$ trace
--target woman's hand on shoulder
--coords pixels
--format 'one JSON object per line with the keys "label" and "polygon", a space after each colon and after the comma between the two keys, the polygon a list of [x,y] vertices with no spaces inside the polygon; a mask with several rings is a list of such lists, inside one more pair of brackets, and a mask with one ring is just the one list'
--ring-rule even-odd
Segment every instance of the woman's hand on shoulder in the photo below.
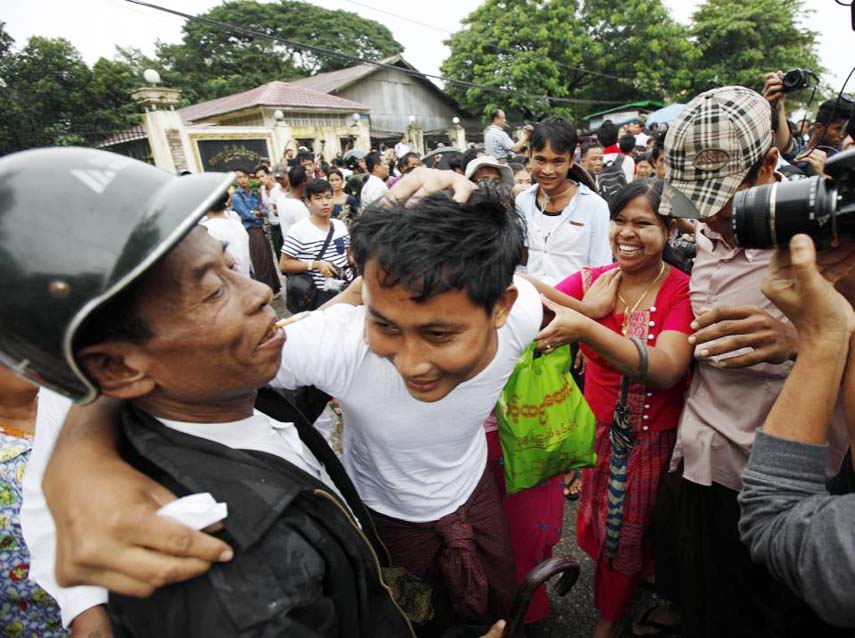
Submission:
{"label": "woman's hand on shoulder", "polygon": [[536,335],[535,339],[539,350],[547,352],[552,350],[559,346],[584,339],[593,320],[587,317],[581,313],[561,305],[542,296],[542,304],[555,315],[551,322]]}
{"label": "woman's hand on shoulder", "polygon": [[617,296],[618,287],[620,280],[620,268],[615,268],[604,273],[594,281],[590,288],[585,292],[582,302],[584,306],[586,316],[592,319],[598,319],[607,315],[613,310]]}

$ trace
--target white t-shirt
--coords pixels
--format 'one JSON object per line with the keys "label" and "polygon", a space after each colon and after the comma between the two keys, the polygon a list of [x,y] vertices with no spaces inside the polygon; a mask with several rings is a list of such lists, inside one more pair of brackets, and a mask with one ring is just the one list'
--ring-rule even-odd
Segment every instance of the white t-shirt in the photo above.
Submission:
{"label": "white t-shirt", "polygon": [[498,347],[495,357],[480,374],[463,383],[439,401],[427,403],[411,397],[392,362],[371,352],[365,341],[365,308],[339,304],[287,327],[282,366],[272,384],[288,388],[313,385],[338,399],[344,418],[344,466],[366,505],[382,514],[413,522],[435,521],[459,508],[470,498],[486,467],[487,451],[483,425],[497,401],[523,350],[529,345],[540,328],[543,307],[536,289],[527,281],[516,276],[514,282],[520,292],[505,325],[498,330]]}
{"label": "white t-shirt", "polygon": [[545,215],[537,208],[536,197],[538,186],[534,184],[516,197],[516,210],[526,224],[526,244],[528,248],[527,272],[533,276],[552,286],[586,266],[598,267],[610,264],[613,260],[608,236],[609,230],[609,205],[598,195],[583,184],[578,184],[578,191],[558,217]]}
{"label": "white t-shirt", "polygon": [[275,226],[279,225],[278,210],[278,203],[281,197],[285,197],[285,193],[279,183],[275,183],[270,191],[265,188],[260,188],[262,202],[266,207],[270,224]]}
{"label": "white t-shirt", "polygon": [[395,154],[398,159],[402,158],[404,155],[410,152],[410,148],[408,144],[404,142],[398,142],[394,148]]}
{"label": "white t-shirt", "polygon": [[635,135],[635,145],[638,147],[645,147],[648,141],[650,136],[642,132]]}
{"label": "white t-shirt", "polygon": [[[105,589],[91,586],[61,587],[56,583],[54,568],[55,563],[56,531],[41,488],[44,472],[72,402],[58,393],[42,388],[39,395],[35,440],[23,482],[24,498],[21,509],[21,524],[23,535],[31,554],[30,577],[58,601],[63,623],[66,627],[81,613],[90,608],[107,602],[108,595]],[[280,457],[323,482],[341,498],[340,493],[323,466],[303,444],[293,423],[281,423],[257,411],[252,416],[237,422],[210,424],[188,423],[160,419],[165,426],[188,434],[216,442],[230,448],[262,451]]]}
{"label": "white t-shirt", "polygon": [[366,207],[386,194],[389,189],[381,179],[374,175],[370,175],[364,184],[361,191],[361,203],[363,207]]}
{"label": "white t-shirt", "polygon": [[283,193],[282,197],[279,197],[276,202],[281,232],[283,236],[286,236],[292,226],[301,221],[308,219],[310,216],[310,212],[304,203],[300,200],[290,197]]}
{"label": "white t-shirt", "polygon": [[[282,253],[301,261],[314,260],[327,261],[337,268],[341,275],[338,279],[348,280],[348,270],[347,251],[350,242],[349,233],[346,225],[340,220],[332,218],[333,235],[324,253],[318,258],[319,252],[323,246],[329,231],[323,230],[314,225],[310,219],[303,220],[291,227],[283,242]],[[318,269],[309,272],[317,288],[323,290],[325,278]]]}
{"label": "white t-shirt", "polygon": [[200,222],[212,237],[226,244],[226,250],[235,261],[239,272],[249,277],[251,269],[251,263],[249,251],[249,241],[248,234],[242,223],[229,216],[224,218],[214,217],[216,218],[205,217]]}

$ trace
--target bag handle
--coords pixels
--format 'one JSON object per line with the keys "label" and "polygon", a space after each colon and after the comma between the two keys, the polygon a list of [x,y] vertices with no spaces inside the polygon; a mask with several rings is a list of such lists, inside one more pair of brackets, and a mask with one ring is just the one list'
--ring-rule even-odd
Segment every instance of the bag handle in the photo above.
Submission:
{"label": "bag handle", "polygon": [[324,242],[319,252],[315,257],[315,261],[320,261],[322,257],[326,251],[331,241],[333,234],[334,230],[334,226],[331,220],[330,223],[330,228],[328,232]]}
{"label": "bag handle", "polygon": [[[640,381],[644,382],[648,372],[648,366],[649,362],[646,344],[639,337],[633,336],[629,339],[637,348],[639,355],[639,369],[637,377]],[[622,403],[625,405],[628,399],[629,388],[631,381],[631,375],[624,375],[622,381],[620,398]]]}

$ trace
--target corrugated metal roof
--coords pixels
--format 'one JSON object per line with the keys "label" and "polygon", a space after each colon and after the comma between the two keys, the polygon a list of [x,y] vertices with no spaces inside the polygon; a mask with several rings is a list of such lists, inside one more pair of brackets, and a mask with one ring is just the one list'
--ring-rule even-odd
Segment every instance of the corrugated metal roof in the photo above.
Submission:
{"label": "corrugated metal roof", "polygon": [[[329,93],[340,90],[367,76],[380,69],[376,64],[362,64],[297,80],[293,83],[302,87],[325,93]],[[396,55],[377,61],[382,64],[393,65],[402,61],[401,54]]]}
{"label": "corrugated metal roof", "polygon": [[293,108],[325,109],[339,111],[368,111],[369,107],[353,101],[330,95],[292,82],[272,81],[247,91],[178,109],[185,122],[192,122],[257,106]]}

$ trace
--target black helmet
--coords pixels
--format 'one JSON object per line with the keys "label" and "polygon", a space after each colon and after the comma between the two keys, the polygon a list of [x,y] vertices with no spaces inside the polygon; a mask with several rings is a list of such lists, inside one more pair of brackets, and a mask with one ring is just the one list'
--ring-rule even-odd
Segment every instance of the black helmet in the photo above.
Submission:
{"label": "black helmet", "polygon": [[233,174],[211,173],[179,177],[139,161],[105,151],[70,147],[39,149],[13,154],[0,159],[0,362],[28,380],[55,390],[81,403],[93,400],[98,391],[74,360],[72,349],[76,333],[93,312],[135,280],[182,239],[233,181]]}

